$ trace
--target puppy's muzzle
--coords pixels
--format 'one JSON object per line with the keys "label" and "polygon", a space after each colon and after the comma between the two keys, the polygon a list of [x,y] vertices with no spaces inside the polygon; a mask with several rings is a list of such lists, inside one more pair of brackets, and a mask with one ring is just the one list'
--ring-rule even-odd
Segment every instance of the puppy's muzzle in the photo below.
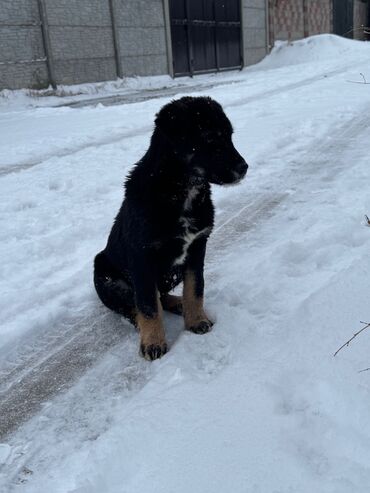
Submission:
{"label": "puppy's muzzle", "polygon": [[235,179],[235,181],[239,181],[243,179],[247,173],[248,168],[248,164],[243,160],[240,160],[233,168],[233,172]]}

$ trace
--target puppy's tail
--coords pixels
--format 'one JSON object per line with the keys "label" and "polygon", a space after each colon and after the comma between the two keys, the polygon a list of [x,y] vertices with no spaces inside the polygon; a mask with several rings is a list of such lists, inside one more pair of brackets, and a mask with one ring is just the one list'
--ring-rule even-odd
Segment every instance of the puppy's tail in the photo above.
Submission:
{"label": "puppy's tail", "polygon": [[136,313],[133,288],[128,281],[123,276],[110,262],[103,250],[95,257],[94,264],[94,283],[97,294],[105,306],[117,313],[122,315],[135,325]]}

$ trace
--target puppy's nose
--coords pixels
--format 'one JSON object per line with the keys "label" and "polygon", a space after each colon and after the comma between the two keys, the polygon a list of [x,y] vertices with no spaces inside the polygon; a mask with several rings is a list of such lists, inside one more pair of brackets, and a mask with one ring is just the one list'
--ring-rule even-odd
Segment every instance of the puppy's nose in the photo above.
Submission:
{"label": "puppy's nose", "polygon": [[238,162],[235,167],[235,171],[241,176],[244,176],[247,172],[248,168],[248,164],[243,160],[242,160]]}

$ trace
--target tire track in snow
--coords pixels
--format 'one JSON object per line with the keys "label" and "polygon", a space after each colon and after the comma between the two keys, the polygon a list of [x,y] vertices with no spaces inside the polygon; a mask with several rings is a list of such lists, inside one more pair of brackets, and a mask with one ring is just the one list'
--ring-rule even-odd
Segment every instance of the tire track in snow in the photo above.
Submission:
{"label": "tire track in snow", "polygon": [[107,96],[99,98],[94,98],[62,104],[57,106],[58,108],[62,107],[81,108],[102,104],[105,106],[112,106],[124,104],[130,104],[144,102],[148,100],[161,98],[165,97],[174,96],[179,93],[188,93],[196,91],[201,91],[230,84],[231,83],[238,83],[243,81],[233,80],[225,81],[208,84],[206,83],[196,84],[192,86],[184,85],[180,85],[173,87],[165,87],[157,89],[148,89],[127,94]]}
{"label": "tire track in snow", "polygon": [[[30,348],[20,355],[12,346],[3,348],[0,354],[4,360],[0,371],[2,383],[0,390],[0,441],[5,439],[23,423],[40,410],[43,403],[57,394],[66,390],[110,349],[132,337],[133,329],[128,329],[119,317],[102,308],[93,310],[89,315],[78,319],[61,321],[54,330],[22,338],[21,344]],[[286,168],[286,176],[278,176],[276,190],[282,183],[285,190],[289,187],[307,186],[308,179],[321,182],[340,172],[347,165],[340,158],[336,160],[336,167],[326,166],[332,158],[333,154],[340,156],[351,146],[354,138],[362,134],[367,135],[367,111],[363,111],[362,116],[355,116],[348,122],[344,122],[334,136],[331,129],[327,136],[317,139],[317,144],[292,161],[298,172],[292,174],[292,166]],[[213,277],[212,269],[218,263],[223,252],[235,242],[275,214],[277,208],[290,193],[286,192],[274,193],[270,191],[261,193],[256,199],[247,197],[240,203],[241,195],[236,196],[229,208],[217,218],[216,228],[209,242],[207,276]],[[127,361],[126,365],[136,367],[134,355],[131,360]],[[151,376],[142,381],[140,389]],[[104,381],[98,383],[104,386]]]}
{"label": "tire track in snow", "polygon": [[57,325],[59,330],[67,329],[65,334],[61,337],[56,346],[51,341],[44,347],[42,352],[36,351],[37,361],[32,353],[32,347],[39,342],[37,338],[30,344],[31,352],[28,358],[24,357],[20,365],[12,369],[8,375],[2,375],[3,388],[0,392],[1,401],[0,408],[0,441],[21,423],[33,415],[47,401],[53,396],[69,388],[74,381],[96,362],[99,357],[122,340],[122,333],[125,328],[123,323],[116,316],[116,322],[104,309],[98,313],[93,314],[76,324],[73,323],[66,327],[61,323]]}
{"label": "tire track in snow", "polygon": [[[202,84],[191,86],[183,86],[171,87],[163,89],[144,91],[126,95],[101,98],[74,102],[63,105],[59,105],[58,107],[68,106],[74,108],[82,108],[98,104],[102,104],[106,106],[113,106],[123,104],[130,104],[147,101],[148,100],[174,96],[178,94],[207,91],[214,88],[231,84],[242,84],[244,80],[234,80],[208,84]],[[261,98],[272,96],[284,90],[288,90],[295,89],[297,86],[304,85],[320,80],[324,77],[334,75],[343,71],[343,69],[336,69],[326,73],[310,77],[297,82],[288,84],[268,91],[244,98],[240,98],[236,104],[233,103],[228,106],[239,106],[240,102],[249,102],[255,99],[258,100]]]}
{"label": "tire track in snow", "polygon": [[[6,175],[23,171],[42,164],[49,159],[54,158],[62,158],[76,154],[87,149],[114,144],[126,138],[132,138],[136,136],[143,136],[152,130],[153,125],[145,125],[132,130],[123,132],[112,137],[106,137],[94,140],[93,142],[72,146],[58,152],[50,152],[45,154],[34,160],[26,160],[17,164],[6,164],[0,168],[0,177]],[[354,63],[340,68],[322,73],[302,80],[249,96],[236,99],[232,102],[224,105],[225,108],[238,107],[263,100],[285,92],[293,91],[300,88],[322,80],[328,78],[334,77],[339,74],[355,65]],[[115,102],[114,105],[132,103],[174,95],[179,92],[167,91],[162,91],[161,94],[156,96],[151,93],[138,100],[129,101],[129,96],[125,96],[126,99],[122,99],[121,103]],[[181,92],[204,92],[217,85],[194,86],[185,91],[181,87]],[[241,84],[245,81],[235,81],[234,84]],[[86,106],[97,104],[95,100]],[[64,106],[72,106],[72,104],[68,104]],[[78,107],[76,103],[73,107]]]}
{"label": "tire track in snow", "polygon": [[12,165],[5,165],[0,168],[0,178],[3,176],[24,171],[44,163],[48,160],[54,158],[61,158],[71,156],[85,150],[96,147],[100,147],[113,144],[119,142],[124,139],[129,138],[139,137],[144,135],[152,130],[153,125],[147,125],[138,128],[123,132],[112,137],[110,136],[95,140],[92,142],[77,145],[58,152],[53,152],[45,153],[40,159],[32,161],[25,161],[21,163]]}

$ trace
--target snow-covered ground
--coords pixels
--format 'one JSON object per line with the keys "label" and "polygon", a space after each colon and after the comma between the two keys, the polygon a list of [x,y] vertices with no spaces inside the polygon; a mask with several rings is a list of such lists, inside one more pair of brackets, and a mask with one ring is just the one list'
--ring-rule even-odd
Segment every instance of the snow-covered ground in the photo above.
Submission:
{"label": "snow-covered ground", "polygon": [[[333,354],[370,316],[369,294],[370,258],[370,230],[363,217],[370,214],[370,140],[369,136],[370,86],[351,82],[370,80],[370,45],[329,36],[316,36],[289,46],[281,43],[262,63],[241,72],[170,81],[167,77],[72,89],[70,96],[36,98],[24,92],[4,92],[0,98],[0,316],[0,491],[8,492],[57,493],[229,493],[366,493],[370,484],[370,372],[358,372],[370,366],[370,332],[365,331],[334,358]],[[203,336],[183,332],[181,318],[165,315],[170,351],[163,359],[149,363],[138,356],[138,336],[132,327],[100,305],[92,286],[92,258],[103,246],[121,200],[124,176],[147,148],[155,114],[175,93],[208,94],[222,103],[235,128],[234,143],[251,167],[246,180],[235,188],[213,188],[218,220],[208,248],[206,268],[206,307],[216,323],[212,332]],[[133,94],[153,87],[164,92],[154,99],[112,106],[101,105],[101,97]],[[60,104],[96,98],[99,103],[81,108],[64,107]]]}

